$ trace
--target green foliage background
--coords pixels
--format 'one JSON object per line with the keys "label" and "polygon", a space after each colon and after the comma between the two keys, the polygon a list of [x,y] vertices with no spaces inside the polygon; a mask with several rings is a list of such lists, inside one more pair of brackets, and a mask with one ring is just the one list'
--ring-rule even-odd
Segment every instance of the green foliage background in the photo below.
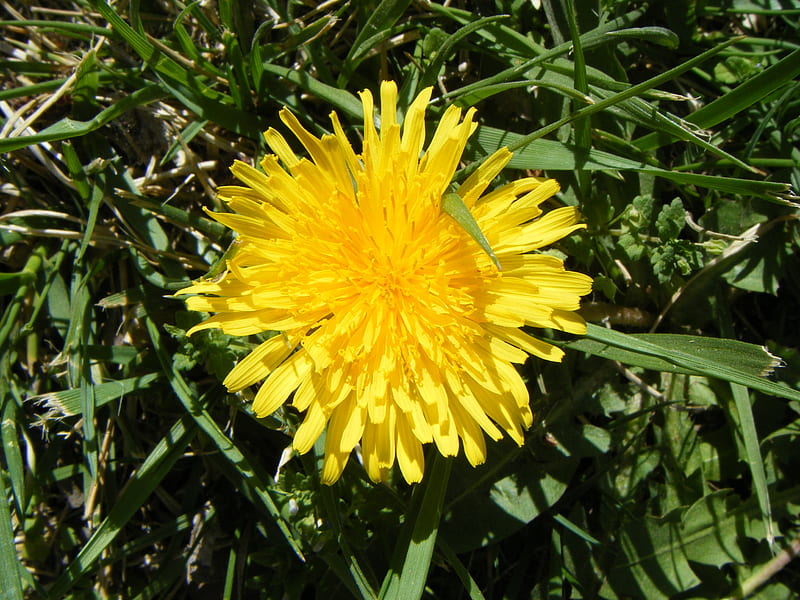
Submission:
{"label": "green foliage background", "polygon": [[[492,2],[232,0],[213,2],[77,0],[3,4],[0,68],[0,435],[0,595],[4,598],[472,598],[796,598],[800,590],[798,519],[800,407],[798,206],[791,190],[800,190],[800,10],[790,2],[735,0],[710,2],[496,0]],[[356,140],[362,116],[356,91],[396,79],[406,105],[423,86],[436,86],[431,122],[448,102],[477,107],[481,126],[467,148],[465,170],[504,144],[517,151],[502,180],[528,173],[558,178],[563,190],[551,205],[580,205],[589,227],[553,249],[596,281],[582,311],[592,323],[587,338],[553,337],[569,350],[562,365],[530,360],[524,367],[537,420],[522,449],[507,441],[493,445],[486,465],[473,470],[462,460],[430,460],[426,482],[412,489],[399,479],[373,486],[355,460],[332,489],[318,484],[320,450],[300,458],[285,454],[299,416],[286,409],[259,421],[248,410],[248,393],[228,395],[219,381],[256,342],[205,331],[188,339],[184,332],[201,317],[186,312],[171,293],[218,265],[232,234],[203,214],[202,207],[220,208],[213,189],[232,180],[227,168],[235,158],[252,161],[267,151],[259,132],[279,123],[278,108],[288,106],[312,130],[323,133],[335,108]]]}

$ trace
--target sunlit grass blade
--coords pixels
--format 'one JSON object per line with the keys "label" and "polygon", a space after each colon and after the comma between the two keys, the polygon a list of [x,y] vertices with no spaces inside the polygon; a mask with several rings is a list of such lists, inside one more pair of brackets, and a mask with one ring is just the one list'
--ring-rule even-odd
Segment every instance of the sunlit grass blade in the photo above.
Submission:
{"label": "sunlit grass blade", "polygon": [[[709,103],[686,117],[686,121],[694,124],[702,128],[712,127],[728,119],[756,103],[777,89],[795,79],[800,73],[800,50],[796,50],[787,56],[751,78],[729,92]],[[652,133],[633,141],[641,150],[652,150],[670,141],[668,137],[658,133]]]}
{"label": "sunlit grass blade", "polygon": [[64,118],[43,130],[34,134],[0,139],[0,152],[10,152],[31,145],[79,137],[94,131],[132,109],[166,97],[167,93],[157,86],[148,86],[133,92],[102,111],[88,121],[79,121],[69,118]]}
{"label": "sunlit grass blade", "polygon": [[[120,380],[108,381],[94,385],[95,408],[98,408],[114,401],[123,399],[126,395],[136,391],[147,389],[164,376],[160,373],[152,373]],[[81,401],[81,390],[73,388],[27,397],[29,402],[41,403],[47,411],[51,411],[61,417],[78,415],[82,414]]]}
{"label": "sunlit grass blade", "polygon": [[422,74],[417,84],[417,92],[435,83],[446,60],[450,58],[456,46],[460,41],[476,31],[508,18],[505,14],[495,16],[481,18],[466,25],[450,36],[448,36],[444,43],[439,47]]}
{"label": "sunlit grass blade", "polygon": [[770,545],[774,544],[775,537],[769,493],[762,455],[751,404],[750,396],[746,387],[732,382],[730,386],[735,407],[739,430],[745,449],[749,468],[753,478],[753,486],[755,490],[765,531],[765,537]]}
{"label": "sunlit grass blade", "polygon": [[[490,84],[504,83],[520,76],[541,63],[568,54],[572,47],[572,42],[566,42],[551,49],[545,50],[536,56],[519,64],[508,68],[498,73],[484,78],[479,82],[468,84],[447,94],[446,98],[456,101],[460,97]],[[595,28],[585,33],[581,37],[584,50],[607,43],[612,39],[606,34],[626,27],[634,22],[642,16],[643,12],[637,9],[631,11],[620,17],[610,20]]]}
{"label": "sunlit grass blade", "polygon": [[443,457],[437,452],[433,452],[432,466],[423,481],[415,491],[415,496],[402,533],[398,540],[389,570],[383,583],[380,595],[380,600],[416,600],[422,597],[435,547],[442,507],[453,459]]}
{"label": "sunlit grass blade", "polygon": [[646,91],[659,86],[673,79],[692,68],[706,61],[740,40],[739,38],[732,38],[692,58],[685,62],[639,84],[632,86],[626,90],[610,96],[595,103],[575,111],[570,115],[551,124],[541,128],[523,137],[516,143],[508,147],[512,151],[519,150],[529,143],[542,137],[577,119],[583,118],[606,109],[619,103],[626,99],[635,97]]}
{"label": "sunlit grass blade", "polygon": [[9,508],[8,495],[4,473],[0,471],[0,584],[2,588],[3,598],[9,600],[20,600],[24,598],[19,571],[20,565],[16,550],[12,525],[12,518]]}
{"label": "sunlit grass blade", "polygon": [[578,169],[608,171],[632,171],[662,178],[681,183],[732,193],[742,193],[761,196],[771,201],[785,205],[787,202],[776,195],[789,191],[789,184],[774,181],[749,179],[701,174],[665,169],[629,159],[596,149],[582,150],[570,145],[553,140],[537,139],[523,147],[519,148],[523,135],[483,126],[476,132],[482,155],[488,155],[503,146],[518,147],[509,163],[509,168],[553,170]]}
{"label": "sunlit grass blade", "polygon": [[679,350],[669,349],[663,347],[626,334],[591,324],[587,324],[587,338],[596,341],[637,353],[659,358],[686,369],[693,373],[721,379],[760,391],[764,393],[784,398],[800,401],[800,391],[764,378],[753,375],[741,370],[737,366],[711,360],[706,357],[695,356]]}

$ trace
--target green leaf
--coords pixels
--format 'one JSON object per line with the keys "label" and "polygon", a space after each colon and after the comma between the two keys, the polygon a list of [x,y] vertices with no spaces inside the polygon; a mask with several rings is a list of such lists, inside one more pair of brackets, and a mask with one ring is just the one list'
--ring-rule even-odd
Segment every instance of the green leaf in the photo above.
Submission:
{"label": "green leaf", "polygon": [[45,142],[69,139],[85,135],[99,128],[133,108],[164,98],[168,95],[165,91],[154,85],[149,85],[127,95],[111,106],[105,109],[88,121],[79,121],[68,118],[64,118],[36,134],[31,135],[0,139],[0,153],[9,152],[28,146]]}
{"label": "green leaf", "polygon": [[[97,408],[116,400],[122,400],[125,395],[148,389],[154,382],[163,377],[160,373],[151,373],[144,375],[106,382],[93,385],[95,406]],[[28,400],[42,404],[49,413],[60,417],[81,415],[81,389],[68,389],[29,397]]]}
{"label": "green leaf", "polygon": [[264,71],[285,79],[295,84],[346,114],[352,119],[363,119],[363,107],[359,99],[351,93],[343,89],[323,83],[303,71],[269,63],[265,63],[262,67]]}
{"label": "green leaf", "polygon": [[12,522],[11,512],[9,508],[7,487],[4,473],[0,471],[0,583],[3,600],[20,600],[24,598],[19,570],[21,564],[17,555]]}
{"label": "green leaf", "polygon": [[[698,584],[700,580],[688,561],[715,567],[746,561],[738,541],[745,536],[754,537],[752,523],[758,520],[758,510],[752,502],[739,503],[738,498],[726,489],[710,494],[696,501],[688,510],[678,509],[661,519],[650,517],[629,522],[620,532],[620,542],[623,553],[609,572],[609,581],[615,592],[633,597],[657,600],[673,598],[680,592],[685,592]],[[786,496],[797,496],[797,487],[786,492]]]}
{"label": "green leaf", "polygon": [[[762,71],[733,90],[727,93],[688,116],[685,120],[702,128],[709,128],[735,115],[760,101],[777,89],[795,79],[800,73],[800,50],[796,50],[777,63]],[[652,150],[670,141],[669,137],[659,133],[652,133],[635,140],[636,146],[643,150]]]}
{"label": "green leaf", "polygon": [[513,445],[507,442],[488,447],[489,456],[486,467],[474,468],[464,463],[457,463],[453,479],[453,489],[458,492],[455,498],[448,499],[440,535],[456,553],[464,553],[496,543],[519,531],[555,504],[565,491],[578,463],[577,459],[569,458],[553,450],[546,456],[539,456],[534,459],[530,453],[514,453]]}
{"label": "green leaf", "polygon": [[303,555],[299,544],[288,525],[281,515],[270,494],[270,486],[254,468],[251,462],[244,454],[237,444],[224,433],[195,396],[182,376],[173,369],[171,359],[163,345],[159,330],[151,318],[145,317],[145,324],[160,364],[174,391],[185,408],[198,425],[217,447],[219,451],[244,486],[243,492],[255,499],[256,504],[270,516],[291,548],[302,561]]}
{"label": "green leaf", "polygon": [[[614,359],[634,365],[660,370],[713,377],[736,383],[771,395],[800,401],[800,391],[785,385],[771,381],[760,376],[770,372],[778,363],[779,359],[762,349],[761,357],[755,358],[751,352],[731,354],[732,346],[726,342],[720,345],[720,340],[716,340],[709,351],[697,352],[702,346],[691,340],[679,341],[676,346],[673,341],[663,345],[645,337],[626,334],[588,323],[587,328],[587,339],[598,342],[603,346],[588,346],[586,351],[593,354],[604,355],[611,347],[627,351],[618,355],[615,350],[611,355],[619,357]],[[732,356],[739,356],[730,363]],[[754,368],[758,368],[757,373],[752,372]],[[670,334],[651,334],[660,336]],[[653,358],[661,360],[654,363]],[[735,345],[742,342],[730,342]]]}
{"label": "green leaf", "polygon": [[[628,170],[659,177],[680,183],[715,189],[739,195],[759,195],[771,201],[786,205],[785,201],[779,199],[774,195],[789,191],[789,184],[771,181],[764,181],[671,171],[595,149],[582,150],[568,144],[546,139],[537,139],[514,151],[514,155],[509,163],[507,168],[520,169],[553,170],[568,171],[578,169],[608,171]],[[481,125],[477,131],[476,140],[480,148],[480,154],[487,156],[503,146],[519,146],[524,136],[514,133]]]}
{"label": "green leaf", "polygon": [[454,219],[479,245],[494,263],[498,270],[502,270],[501,266],[488,241],[480,229],[472,214],[459,195],[454,192],[443,194],[441,207],[443,211]]}
{"label": "green leaf", "polygon": [[433,85],[436,81],[444,64],[451,56],[454,51],[455,46],[464,38],[476,31],[484,28],[492,24],[508,18],[506,15],[497,15],[495,16],[481,18],[473,22],[466,25],[447,37],[444,42],[440,45],[422,74],[417,85],[418,89],[421,89]]}
{"label": "green leaf", "polygon": [[759,438],[754,419],[750,397],[747,388],[731,382],[730,386],[736,409],[735,419],[738,423],[738,430],[744,443],[747,460],[753,479],[753,486],[756,492],[764,528],[764,534],[771,546],[774,542],[774,532],[772,524],[772,514],[763,457],[761,453]]}
{"label": "green leaf", "polygon": [[368,53],[391,35],[391,28],[403,14],[410,4],[410,0],[382,0],[369,15],[368,19],[359,32],[343,62],[343,68],[337,82],[339,87],[344,89],[352,74]]}
{"label": "green leaf", "polygon": [[677,334],[618,334],[632,341],[638,340],[663,349],[665,358],[644,354],[618,346],[614,346],[597,340],[594,330],[596,326],[590,325],[592,338],[585,338],[569,342],[566,347],[627,364],[657,371],[688,374],[696,374],[693,370],[679,366],[669,360],[666,356],[670,351],[676,351],[694,356],[711,362],[736,365],[742,372],[758,377],[762,377],[771,373],[781,363],[780,359],[769,352],[765,347],[736,340]]}
{"label": "green leaf", "polygon": [[682,202],[679,198],[675,198],[669,205],[664,205],[661,209],[656,220],[656,230],[660,239],[664,242],[676,239],[684,227],[686,220],[686,212]]}
{"label": "green leaf", "polygon": [[403,533],[395,549],[391,567],[384,580],[380,596],[380,600],[418,600],[423,595],[438,532],[444,498],[452,464],[452,459],[443,457],[434,448],[432,465],[415,491],[415,508],[411,510],[407,518]]}

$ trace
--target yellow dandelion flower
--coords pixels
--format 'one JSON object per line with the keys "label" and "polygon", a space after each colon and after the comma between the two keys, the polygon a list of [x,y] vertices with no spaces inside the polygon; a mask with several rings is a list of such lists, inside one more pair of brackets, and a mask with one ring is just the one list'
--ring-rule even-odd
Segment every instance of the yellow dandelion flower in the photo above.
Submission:
{"label": "yellow dandelion flower", "polygon": [[425,113],[432,89],[425,89],[411,104],[401,126],[396,120],[396,84],[385,81],[381,86],[380,127],[375,127],[371,92],[360,92],[365,115],[362,154],[354,152],[334,111],[331,115],[334,134],[318,138],[307,131],[290,111],[283,109],[279,117],[304,147],[309,158],[298,158],[282,135],[271,128],[264,137],[274,153],[263,158],[260,171],[237,161],[230,170],[245,185],[220,187],[219,196],[233,212],[213,214],[215,219],[238,232],[239,248],[221,279],[198,281],[177,293],[194,295],[186,300],[189,309],[216,313],[189,332],[216,327],[233,336],[279,331],[242,360],[223,381],[233,393],[263,380],[252,405],[257,416],[269,415],[288,401],[305,416],[292,442],[299,454],[309,451],[327,426],[322,482],[330,484],[337,480],[358,443],[370,479],[383,480],[396,461],[406,482],[419,482],[423,474],[423,444],[434,443],[441,455],[456,456],[461,446],[471,465],[486,460],[485,434],[497,441],[505,432],[519,445],[532,420],[527,387],[515,367],[531,354],[552,361],[561,361],[563,351],[522,331],[523,326],[552,328],[576,334],[585,333],[585,323],[575,312],[593,284],[589,276],[565,270],[561,259],[532,252],[582,228],[576,207],[562,207],[543,214],[540,205],[560,189],[554,180],[527,177],[483,193],[512,156],[505,147],[491,155],[457,190],[494,251],[502,270],[441,206],[469,136],[475,131],[474,111],[449,106],[425,148]]}

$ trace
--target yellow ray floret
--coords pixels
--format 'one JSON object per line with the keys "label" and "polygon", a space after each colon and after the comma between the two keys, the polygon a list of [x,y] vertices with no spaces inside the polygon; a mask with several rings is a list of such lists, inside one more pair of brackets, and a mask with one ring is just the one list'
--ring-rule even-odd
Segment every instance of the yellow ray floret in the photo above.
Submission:
{"label": "yellow ray floret", "polygon": [[425,148],[425,113],[432,89],[423,90],[411,104],[401,125],[397,120],[397,89],[392,81],[381,84],[380,126],[376,125],[370,91],[359,94],[364,108],[364,143],[360,155],[352,148],[335,113],[331,114],[334,134],[316,137],[287,109],[279,117],[305,150],[306,159],[297,155],[280,132],[270,128],[264,138],[274,153],[261,162],[261,171],[237,161],[231,170],[244,185],[220,187],[219,196],[233,212],[212,215],[238,233],[238,251],[228,262],[225,277],[198,281],[177,293],[194,295],[186,300],[190,309],[215,313],[191,332],[217,327],[234,336],[276,331],[230,372],[223,383],[234,392],[261,382],[252,406],[257,416],[266,416],[288,402],[305,415],[292,443],[298,452],[308,452],[326,430],[323,482],[330,485],[339,478],[353,449],[359,446],[367,474],[375,481],[385,478],[396,463],[407,482],[420,482],[424,471],[423,444],[433,443],[444,456],[463,452],[472,465],[482,464],[486,457],[485,435],[497,441],[504,433],[520,445],[533,421],[527,387],[515,367],[530,355],[559,362],[564,352],[520,329],[525,326],[543,327],[581,334],[586,325],[576,312],[581,297],[591,292],[591,278],[565,269],[561,259],[533,252],[584,227],[575,208],[564,207],[545,212],[541,204],[559,191],[556,181],[527,177],[486,192],[491,182],[512,158],[504,147],[484,161],[457,190],[501,262],[499,270],[482,249],[441,207],[468,139],[475,129],[474,111],[448,107]]}

